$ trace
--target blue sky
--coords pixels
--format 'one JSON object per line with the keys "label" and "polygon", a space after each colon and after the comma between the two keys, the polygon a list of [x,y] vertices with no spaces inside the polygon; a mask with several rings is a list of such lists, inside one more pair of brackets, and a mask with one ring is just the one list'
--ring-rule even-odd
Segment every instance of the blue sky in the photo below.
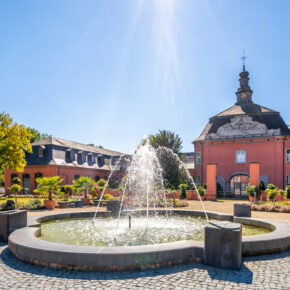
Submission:
{"label": "blue sky", "polygon": [[238,87],[238,75],[242,67],[240,58],[244,48],[248,57],[246,67],[250,74],[250,83],[254,92],[253,99],[257,103],[279,111],[286,122],[290,123],[289,109],[290,105],[289,89],[290,79],[290,1],[245,0],[241,1],[223,0],[216,1],[188,0],[82,0],[18,1],[0,0],[0,85],[1,111],[6,111],[18,122],[60,138],[99,145],[119,151],[130,152],[146,134],[156,133],[160,128],[177,132],[183,140],[183,151],[193,151],[192,141],[199,135],[209,118],[235,103],[236,99],[235,92]]}

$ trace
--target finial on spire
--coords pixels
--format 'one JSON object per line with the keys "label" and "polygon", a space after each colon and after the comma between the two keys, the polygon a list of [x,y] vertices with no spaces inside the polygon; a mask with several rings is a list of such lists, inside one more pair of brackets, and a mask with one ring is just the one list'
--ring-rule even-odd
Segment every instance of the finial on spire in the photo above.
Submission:
{"label": "finial on spire", "polygon": [[244,60],[243,61],[243,71],[245,71],[245,61],[248,57],[245,56],[245,51],[243,48],[243,55],[240,59]]}

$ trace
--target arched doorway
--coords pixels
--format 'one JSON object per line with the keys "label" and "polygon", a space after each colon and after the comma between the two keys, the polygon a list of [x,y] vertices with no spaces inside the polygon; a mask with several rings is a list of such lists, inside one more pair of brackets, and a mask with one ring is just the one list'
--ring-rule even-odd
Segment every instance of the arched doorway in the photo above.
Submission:
{"label": "arched doorway", "polygon": [[22,177],[22,184],[23,188],[22,193],[25,194],[29,194],[31,193],[31,189],[30,176],[29,174],[23,174]]}
{"label": "arched doorway", "polygon": [[239,172],[231,175],[230,176],[226,185],[226,189],[227,197],[233,197],[240,198],[247,197],[246,188],[250,183],[249,182],[249,174],[245,172]]}

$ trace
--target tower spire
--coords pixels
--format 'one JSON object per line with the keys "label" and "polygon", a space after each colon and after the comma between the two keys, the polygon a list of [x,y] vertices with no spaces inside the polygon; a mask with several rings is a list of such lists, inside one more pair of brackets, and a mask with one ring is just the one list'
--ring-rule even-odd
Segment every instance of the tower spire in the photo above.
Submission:
{"label": "tower spire", "polygon": [[245,56],[245,51],[243,48],[243,56],[239,59],[242,59],[243,63],[243,71],[245,71],[245,61],[248,57]]}
{"label": "tower spire", "polygon": [[243,55],[241,58],[243,62],[243,69],[241,73],[239,74],[240,76],[239,83],[240,81],[240,86],[237,91],[236,93],[237,97],[237,104],[241,104],[252,103],[252,95],[253,91],[251,89],[249,85],[249,73],[245,68],[245,61],[247,58],[245,55],[245,51],[243,48]]}

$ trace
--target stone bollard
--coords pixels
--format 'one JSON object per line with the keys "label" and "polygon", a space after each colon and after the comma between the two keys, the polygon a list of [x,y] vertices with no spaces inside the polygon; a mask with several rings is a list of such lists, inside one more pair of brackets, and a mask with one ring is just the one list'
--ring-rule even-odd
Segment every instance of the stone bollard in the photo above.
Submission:
{"label": "stone bollard", "polygon": [[251,206],[247,204],[237,203],[235,203],[234,206],[234,216],[239,217],[251,217]]}
{"label": "stone bollard", "polygon": [[238,270],[240,269],[242,256],[242,235],[241,224],[228,222],[229,221],[219,221],[215,222],[211,222],[205,226],[205,254],[204,261],[205,259],[205,264],[210,266],[227,269]]}
{"label": "stone bollard", "polygon": [[27,211],[25,210],[10,210],[6,211],[1,211],[0,214],[0,241],[2,241],[7,242],[8,240],[9,235],[15,230],[27,226]]}

